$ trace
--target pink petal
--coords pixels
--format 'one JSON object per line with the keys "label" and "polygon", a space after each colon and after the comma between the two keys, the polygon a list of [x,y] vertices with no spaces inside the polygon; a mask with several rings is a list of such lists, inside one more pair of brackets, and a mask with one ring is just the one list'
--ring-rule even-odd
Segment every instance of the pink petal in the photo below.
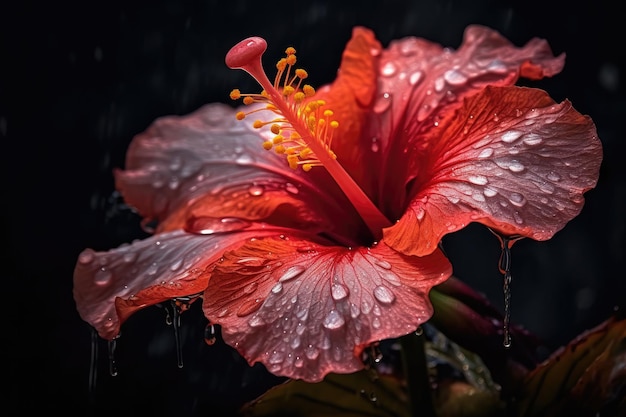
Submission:
{"label": "pink petal", "polygon": [[[409,37],[391,42],[388,48],[383,51],[379,60],[378,95],[372,107],[369,129],[364,136],[369,142],[375,137],[381,158],[381,172],[386,174],[379,189],[384,196],[379,199],[391,216],[399,217],[404,206],[404,187],[415,172],[399,161],[407,160],[407,150],[422,146],[420,134],[430,129],[437,120],[440,111],[460,106],[463,98],[475,93],[487,85],[501,86],[514,84],[520,76],[530,76],[534,78],[553,75],[561,71],[564,64],[564,54],[554,57],[546,41],[535,38],[522,47],[516,47],[496,31],[483,26],[473,25],[466,28],[462,45],[456,51],[421,38]],[[362,146],[370,148],[370,143]]]}
{"label": "pink petal", "polygon": [[316,382],[329,373],[349,373],[364,368],[360,356],[364,347],[373,342],[406,334],[414,330],[433,314],[428,294],[431,287],[445,280],[452,273],[449,261],[438,251],[424,258],[403,256],[382,242],[372,248],[359,247],[354,249],[322,245],[298,238],[282,236],[256,240],[224,255],[224,260],[216,265],[205,295],[204,312],[208,319],[221,325],[224,340],[239,351],[250,363],[261,362],[274,374]]}
{"label": "pink petal", "polygon": [[202,274],[206,267],[217,260],[225,250],[241,244],[253,237],[276,234],[277,230],[264,230],[263,226],[240,222],[239,233],[216,233],[209,235],[191,234],[179,230],[160,234],[104,252],[96,252],[91,249],[84,250],[79,256],[74,272],[74,296],[80,316],[97,330],[100,336],[110,340],[118,335],[121,324],[136,310],[173,298],[201,293],[206,288],[207,277]]}
{"label": "pink petal", "polygon": [[568,101],[557,104],[542,90],[517,87],[488,87],[482,92],[468,99],[458,112],[448,114],[423,140],[429,146],[423,153],[414,152],[412,160],[419,174],[410,193],[414,196],[408,210],[398,223],[385,231],[384,236],[389,245],[405,253],[423,255],[433,251],[443,235],[463,228],[470,222],[480,222],[506,235],[519,235],[539,240],[549,239],[581,211],[584,203],[583,193],[596,186],[602,157],[602,149],[592,120],[574,110]]}
{"label": "pink petal", "polygon": [[[256,117],[249,117],[242,121],[235,120],[235,110],[225,105],[209,104],[186,116],[169,116],[158,119],[143,133],[136,136],[129,147],[125,171],[116,171],[116,184],[128,204],[136,208],[146,221],[159,220],[158,232],[181,229],[190,218],[208,216],[217,218],[234,217],[255,221],[264,221],[288,227],[313,230],[325,230],[331,233],[350,233],[361,228],[358,217],[339,189],[324,170],[308,173],[291,170],[283,157],[262,148],[263,136],[269,129],[253,129],[251,125]],[[343,224],[335,224],[331,220],[336,215],[353,220]],[[267,119],[275,117],[272,113],[264,112]],[[263,112],[254,114],[262,118]]]}

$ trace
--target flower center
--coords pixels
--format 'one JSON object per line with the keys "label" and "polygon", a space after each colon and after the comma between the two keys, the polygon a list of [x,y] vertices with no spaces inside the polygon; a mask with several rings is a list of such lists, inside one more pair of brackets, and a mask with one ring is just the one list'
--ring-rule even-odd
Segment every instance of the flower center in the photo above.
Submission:
{"label": "flower center", "polygon": [[390,221],[385,217],[339,163],[335,154],[331,149],[333,134],[339,125],[332,111],[323,100],[315,99],[315,88],[302,82],[309,76],[305,70],[293,67],[297,61],[295,48],[290,47],[285,50],[286,56],[276,63],[277,73],[273,83],[269,80],[262,66],[261,58],[267,47],[266,41],[258,37],[250,37],[236,44],[226,55],[226,64],[233,69],[243,69],[255,78],[264,90],[259,94],[243,94],[237,89],[233,90],[229,96],[234,100],[242,98],[245,105],[264,102],[265,106],[248,112],[241,111],[236,114],[237,119],[241,120],[260,110],[269,110],[276,116],[269,120],[255,120],[253,127],[258,128],[269,125],[274,136],[272,140],[263,142],[264,148],[285,156],[290,167],[295,170],[300,167],[307,172],[314,167],[323,166],[333,178],[354,206],[370,230],[375,240],[382,238],[382,229],[391,225]]}

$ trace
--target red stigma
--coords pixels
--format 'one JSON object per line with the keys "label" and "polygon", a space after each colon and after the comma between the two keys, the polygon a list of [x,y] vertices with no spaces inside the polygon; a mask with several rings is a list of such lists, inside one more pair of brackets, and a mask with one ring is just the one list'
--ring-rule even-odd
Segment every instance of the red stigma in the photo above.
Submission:
{"label": "red stigma", "polygon": [[226,55],[225,62],[228,67],[232,69],[242,69],[246,70],[251,66],[255,66],[260,63],[260,60],[267,47],[267,43],[262,37],[250,37],[243,40],[232,47]]}

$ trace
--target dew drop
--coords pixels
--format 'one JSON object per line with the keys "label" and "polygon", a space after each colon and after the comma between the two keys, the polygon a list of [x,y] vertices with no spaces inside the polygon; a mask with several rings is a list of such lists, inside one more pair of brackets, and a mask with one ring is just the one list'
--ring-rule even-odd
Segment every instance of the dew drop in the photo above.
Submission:
{"label": "dew drop", "polygon": [[423,207],[419,206],[416,210],[416,217],[418,221],[424,220],[423,219],[425,215],[425,211]]}
{"label": "dew drop", "polygon": [[378,140],[375,136],[374,138],[373,136],[371,146],[371,151],[375,153],[379,151],[380,146],[379,145]]}
{"label": "dew drop", "polygon": [[250,164],[254,162],[253,158],[248,154],[240,154],[235,160],[236,163],[240,165],[246,165]]}
{"label": "dew drop", "polygon": [[391,60],[383,65],[381,69],[381,73],[383,76],[390,77],[394,75],[396,73],[397,69],[396,65],[395,65]]}
{"label": "dew drop", "polygon": [[484,176],[480,175],[470,175],[468,178],[469,182],[470,182],[477,185],[485,185],[488,183],[488,179]]}
{"label": "dew drop", "polygon": [[551,181],[553,182],[557,182],[561,180],[561,175],[553,171],[551,171],[547,176],[546,178]]}
{"label": "dew drop", "polygon": [[151,264],[146,271],[146,274],[150,276],[157,274],[158,270],[158,264],[155,262]]}
{"label": "dew drop", "polygon": [[95,285],[96,284],[102,286],[109,284],[113,276],[111,271],[109,271],[106,267],[102,267],[95,273],[94,278]]}
{"label": "dew drop", "polygon": [[522,207],[526,204],[526,200],[524,196],[520,193],[512,192],[509,197],[509,201],[514,205],[518,207]]}
{"label": "dew drop", "polygon": [[248,189],[248,193],[252,196],[259,196],[263,195],[264,191],[265,191],[263,186],[262,185],[258,185],[254,184],[256,185],[251,185]]}
{"label": "dew drop", "polygon": [[392,291],[386,287],[382,286],[377,286],[374,290],[373,292],[374,296],[380,303],[388,305],[394,302],[396,297]]}
{"label": "dew drop", "polygon": [[531,146],[535,146],[541,143],[542,143],[542,137],[536,134],[532,133],[529,133],[524,136],[523,141],[526,145]]}
{"label": "dew drop", "polygon": [[319,350],[313,346],[309,344],[305,350],[305,354],[307,358],[311,360],[315,360],[319,355]]}
{"label": "dew drop", "polygon": [[137,258],[137,253],[135,252],[126,252],[123,256],[123,260],[125,263],[129,263],[134,262]]}
{"label": "dew drop", "polygon": [[489,187],[485,187],[483,190],[483,194],[487,197],[493,197],[497,195],[498,193],[498,191],[494,189]]}
{"label": "dew drop", "polygon": [[173,271],[177,271],[182,265],[184,260],[182,259],[184,258],[180,258],[170,265],[170,270]]}
{"label": "dew drop", "polygon": [[409,77],[409,81],[410,85],[414,86],[421,82],[421,81],[423,77],[423,73],[420,71],[415,71],[417,72],[413,72]]}
{"label": "dew drop", "polygon": [[286,183],[285,186],[285,190],[290,193],[295,195],[299,193],[299,191],[298,187],[291,183]]}
{"label": "dew drop", "polygon": [[331,285],[331,295],[334,300],[339,301],[346,298],[349,294],[349,292],[348,288],[341,284],[335,283]]}
{"label": "dew drop", "polygon": [[336,310],[332,309],[326,316],[323,321],[323,326],[328,329],[332,330],[337,329],[344,325],[345,321],[341,314]]}
{"label": "dew drop", "polygon": [[273,286],[271,290],[272,293],[274,294],[278,294],[283,290],[283,286],[281,282],[279,282]]}
{"label": "dew drop", "polygon": [[186,229],[188,232],[206,235],[230,232],[242,230],[248,228],[251,224],[247,221],[239,218],[233,217],[216,218],[206,216],[208,217],[199,217],[195,218],[186,225]]}
{"label": "dew drop", "polygon": [[290,267],[283,273],[279,279],[279,282],[283,282],[288,281],[297,277],[303,273],[306,269],[304,266],[300,265],[295,265]]}
{"label": "dew drop", "polygon": [[255,328],[255,327],[259,327],[265,325],[265,321],[260,317],[261,316],[255,315],[248,321],[249,326]]}
{"label": "dew drop", "polygon": [[372,327],[376,329],[379,329],[381,326],[381,322],[379,317],[375,317],[372,321]]}
{"label": "dew drop", "polygon": [[492,156],[494,152],[495,151],[491,148],[485,148],[479,153],[478,158],[488,158]]}
{"label": "dew drop", "polygon": [[373,110],[374,112],[379,114],[383,113],[389,109],[391,105],[391,94],[387,92],[379,96],[374,106]]}
{"label": "dew drop", "polygon": [[444,74],[443,76],[446,82],[451,85],[459,85],[463,84],[467,82],[467,78],[464,74],[457,70],[450,70],[445,73]]}
{"label": "dew drop", "polygon": [[525,170],[525,166],[520,162],[517,160],[513,160],[509,163],[508,168],[511,172],[519,173]]}
{"label": "dew drop", "polygon": [[517,140],[518,139],[522,136],[522,132],[511,130],[513,131],[508,131],[501,136],[501,140],[506,143],[511,143]]}

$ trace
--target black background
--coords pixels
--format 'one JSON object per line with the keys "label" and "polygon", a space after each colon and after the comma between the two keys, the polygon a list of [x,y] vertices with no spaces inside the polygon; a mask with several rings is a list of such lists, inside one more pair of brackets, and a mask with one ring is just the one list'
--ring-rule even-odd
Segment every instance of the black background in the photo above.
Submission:
{"label": "black background", "polygon": [[[96,393],[89,394],[90,328],[78,318],[72,296],[72,273],[78,252],[87,247],[104,250],[141,236],[137,218],[114,198],[111,170],[123,166],[126,146],[158,116],[189,113],[207,102],[228,102],[228,93],[234,86],[251,92],[255,85],[243,72],[226,69],[222,59],[232,45],[247,36],[258,35],[269,40],[268,59],[278,58],[286,46],[294,46],[314,85],[332,82],[343,50],[355,24],[371,27],[383,44],[408,35],[424,37],[455,49],[460,44],[464,27],[472,23],[489,25],[520,46],[535,36],[547,39],[555,53],[567,53],[565,70],[554,78],[531,84],[546,89],[557,102],[569,97],[576,109],[594,119],[606,153],[598,186],[588,193],[584,212],[548,242],[521,241],[513,247],[513,320],[543,337],[552,349],[608,317],[625,300],[624,257],[626,189],[623,147],[626,122],[624,15],[617,1],[591,1],[575,6],[575,2],[434,1],[391,1],[372,3],[324,2],[194,1],[155,0],[130,2],[26,1],[0,7],[0,136],[2,140],[2,199],[4,325],[2,336],[6,402],[11,415],[26,415],[33,411],[75,412],[79,415],[223,415],[279,380],[266,375],[259,365],[251,369],[229,348],[220,343],[210,347],[202,341],[205,321],[197,305],[183,316],[184,368],[177,369],[172,331],[161,308],[153,307],[139,313],[124,325],[116,354],[119,376],[107,375],[106,343],[101,342]],[[501,282],[497,269],[499,242],[482,226],[472,226],[444,240],[457,274],[502,307]]]}

